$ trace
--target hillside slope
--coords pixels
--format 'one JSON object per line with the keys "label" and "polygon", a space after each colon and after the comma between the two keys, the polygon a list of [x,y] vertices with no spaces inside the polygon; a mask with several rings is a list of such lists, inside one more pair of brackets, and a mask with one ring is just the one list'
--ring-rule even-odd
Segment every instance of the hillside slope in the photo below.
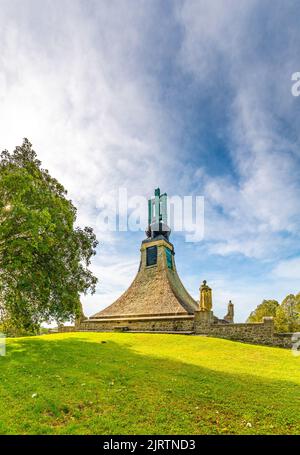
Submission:
{"label": "hillside slope", "polygon": [[294,357],[289,350],[249,345],[218,339],[189,336],[148,334],[102,333],[70,333],[27,338],[8,339],[7,357],[0,357],[0,434],[7,434],[119,434],[198,434],[274,433],[292,434],[300,432],[300,357]]}

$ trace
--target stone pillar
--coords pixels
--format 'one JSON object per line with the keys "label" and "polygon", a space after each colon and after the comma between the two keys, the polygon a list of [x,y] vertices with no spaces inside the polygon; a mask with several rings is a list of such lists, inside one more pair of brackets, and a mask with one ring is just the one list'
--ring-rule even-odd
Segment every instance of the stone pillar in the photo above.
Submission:
{"label": "stone pillar", "polygon": [[228,304],[228,310],[226,315],[223,319],[229,323],[233,323],[234,321],[234,305],[230,300]]}
{"label": "stone pillar", "polygon": [[273,317],[264,317],[263,319],[263,323],[265,327],[266,333],[270,338],[272,338],[274,334],[274,321]]}
{"label": "stone pillar", "polygon": [[200,287],[200,297],[199,310],[195,311],[194,316],[195,314],[194,321],[194,329],[195,333],[201,334],[205,334],[209,332],[209,326],[213,323],[212,300],[212,290],[207,284],[205,279]]}
{"label": "stone pillar", "polygon": [[197,310],[194,314],[194,330],[196,334],[205,334],[209,332],[209,327],[213,322],[213,313],[212,311],[208,311]]}

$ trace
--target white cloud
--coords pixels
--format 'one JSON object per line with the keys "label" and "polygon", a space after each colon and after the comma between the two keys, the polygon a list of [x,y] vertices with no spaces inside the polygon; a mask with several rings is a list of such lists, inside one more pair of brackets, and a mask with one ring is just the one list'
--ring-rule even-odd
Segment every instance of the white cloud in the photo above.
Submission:
{"label": "white cloud", "polygon": [[[95,271],[101,282],[99,295],[87,298],[86,313],[93,312],[95,308],[113,298],[129,284],[132,275],[130,266],[117,250],[111,251],[110,245],[117,241],[115,234],[110,232],[103,233],[97,230],[96,218],[103,198],[116,193],[119,186],[127,188],[129,196],[136,194],[147,194],[161,182],[168,180],[168,156],[172,155],[172,162],[176,163],[176,150],[170,143],[165,131],[170,130],[169,120],[157,101],[157,82],[146,72],[140,51],[141,38],[146,51],[148,44],[143,29],[146,21],[151,18],[151,8],[144,4],[143,12],[137,14],[124,3],[102,2],[101,6],[96,2],[79,2],[74,0],[71,7],[70,2],[62,1],[37,2],[2,2],[0,14],[1,35],[0,47],[0,149],[7,148],[11,150],[22,142],[23,137],[29,137],[42,162],[56,178],[64,184],[78,209],[78,224],[91,225],[102,242],[100,253],[95,259]],[[108,266],[108,252],[114,255],[114,262]]]}
{"label": "white cloud", "polygon": [[115,301],[127,288],[129,284],[133,281],[138,269],[138,260],[134,257],[131,261],[119,255],[115,251],[114,255],[100,254],[98,263],[92,266],[91,268],[93,272],[100,280],[97,293],[92,296],[88,295],[81,298],[84,305],[85,316],[90,316]]}
{"label": "white cloud", "polygon": [[[189,191],[206,195],[206,221],[205,238],[209,252],[221,255],[242,254],[262,260],[283,258],[293,250],[298,230],[300,202],[297,161],[299,157],[300,133],[287,134],[279,128],[282,117],[294,125],[291,106],[294,100],[290,93],[290,74],[298,69],[297,27],[284,28],[285,13],[256,1],[196,1],[176,2],[176,17],[170,11],[165,15],[154,2],[141,1],[138,8],[129,2],[44,0],[42,6],[40,0],[14,1],[1,2],[0,19],[0,149],[13,149],[26,136],[31,140],[44,166],[65,185],[78,210],[78,224],[95,226],[102,196],[116,193],[118,187],[127,187],[129,195],[144,195],[157,186],[183,194]],[[167,63],[171,59],[178,64],[176,77],[180,78],[183,73],[193,77],[195,95],[204,93],[217,100],[219,108],[226,110],[226,139],[235,175],[211,176],[209,168],[198,158],[197,163],[187,161],[184,150],[176,140],[185,136],[184,110],[167,108],[160,99],[160,74],[170,85]],[[97,233],[103,243],[93,266],[100,279],[99,294],[84,299],[87,314],[112,301],[129,285],[138,264],[138,245],[132,245],[134,257],[128,258],[117,249],[118,238],[114,233]],[[279,25],[284,33],[285,47],[279,47],[275,58],[260,50],[263,30],[268,25],[272,41],[273,22],[277,34]],[[222,303],[228,294],[248,308],[259,288],[252,295],[246,280],[241,282],[247,295],[242,296],[242,289],[221,283],[215,294]],[[255,17],[260,10],[267,13],[268,22],[257,27]],[[258,290],[264,298],[272,290],[273,282]],[[179,38],[174,39],[174,27],[180,27]],[[192,270],[197,247],[190,256]]]}
{"label": "white cloud", "polygon": [[275,267],[273,270],[273,274],[276,278],[283,279],[292,280],[290,281],[296,280],[298,284],[298,288],[300,289],[300,257],[295,258],[279,262]]}
{"label": "white cloud", "polygon": [[[168,121],[160,107],[151,97],[156,88],[153,80],[145,74],[136,54],[144,16],[135,16],[122,5],[112,9],[107,2],[95,10],[95,17],[86,15],[83,2],[73,2],[70,9],[67,2],[49,2],[45,11],[39,11],[32,29],[30,12],[16,10],[6,5],[9,20],[5,20],[5,10],[2,19],[2,39],[0,44],[1,62],[1,78],[6,89],[1,99],[0,121],[1,129],[1,148],[12,148],[26,136],[33,139],[34,144],[43,162],[68,188],[71,196],[81,205],[95,206],[98,197],[117,188],[121,183],[134,193],[147,192],[154,186],[154,182],[164,178],[164,163],[167,159],[164,152],[167,139],[163,131],[168,128]],[[42,24],[44,28],[44,36],[38,36]],[[17,14],[13,17],[9,14],[11,10]],[[38,27],[36,21],[42,21]]]}
{"label": "white cloud", "polygon": [[[272,257],[277,247],[281,255],[288,242],[280,237],[283,231],[295,235],[299,232],[300,190],[298,173],[300,141],[297,137],[297,126],[292,115],[294,101],[289,92],[290,75],[287,68],[298,67],[295,53],[296,23],[283,38],[285,44],[275,55],[272,39],[286,18],[282,12],[282,19],[277,9],[271,9],[257,1],[232,1],[226,2],[187,1],[177,11],[177,16],[184,30],[184,37],[180,52],[179,62],[185,71],[193,75],[198,90],[208,90],[212,98],[217,97],[224,90],[228,90],[225,108],[227,115],[227,140],[236,177],[211,177],[208,170],[202,181],[207,202],[206,219],[206,240],[216,241],[216,245],[211,245],[211,251],[221,254],[241,253],[247,256],[265,259]],[[259,22],[268,11],[268,48],[273,54],[261,48],[265,42]],[[287,135],[282,132],[282,119],[289,122],[294,135]]]}

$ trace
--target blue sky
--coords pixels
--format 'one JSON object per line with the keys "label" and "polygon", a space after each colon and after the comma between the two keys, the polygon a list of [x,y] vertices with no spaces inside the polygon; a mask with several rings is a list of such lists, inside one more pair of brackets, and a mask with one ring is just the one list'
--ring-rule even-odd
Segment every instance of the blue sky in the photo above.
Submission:
{"label": "blue sky", "polygon": [[[300,70],[299,1],[256,0],[198,1],[127,1],[2,0],[0,11],[0,148],[12,150],[25,136],[29,138],[45,167],[65,185],[78,209],[78,224],[94,226],[104,195],[115,195],[119,187],[126,187],[130,195],[150,196],[157,185],[171,195],[203,195],[205,199],[205,238],[197,244],[185,243],[183,235],[175,234],[171,238],[175,246],[177,267],[184,283],[193,296],[197,298],[200,282],[206,278],[213,289],[215,314],[224,316],[229,298],[236,304],[236,319],[242,321],[263,298],[282,299],[286,294],[300,291],[300,249],[299,236],[300,214],[300,99],[291,95],[291,75]],[[100,281],[96,295],[82,298],[88,316],[113,301],[130,283],[138,268],[140,243],[144,233],[97,233],[101,244],[93,268]]]}

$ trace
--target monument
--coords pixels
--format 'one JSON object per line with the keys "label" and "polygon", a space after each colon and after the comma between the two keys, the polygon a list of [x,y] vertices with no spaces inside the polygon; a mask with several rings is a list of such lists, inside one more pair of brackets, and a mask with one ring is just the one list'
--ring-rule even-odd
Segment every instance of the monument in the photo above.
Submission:
{"label": "monument", "polygon": [[163,193],[157,188],[153,197],[148,200],[148,226],[146,230],[146,239],[142,241],[140,251],[141,255],[139,268],[136,276],[129,288],[113,303],[89,318],[83,315],[75,321],[75,326],[60,326],[58,331],[120,331],[188,334],[203,335],[250,343],[291,347],[292,343],[291,336],[284,336],[275,333],[273,319],[265,317],[261,323],[234,323],[234,304],[229,300],[226,317],[220,319],[214,315],[212,291],[205,279],[200,287],[200,297],[198,302],[187,292],[180,279],[176,270],[174,245],[169,241],[171,232],[168,225],[167,206],[167,194]]}
{"label": "monument", "polygon": [[88,319],[84,318],[77,324],[79,329],[91,330],[156,331],[194,333],[194,317],[197,312],[201,312],[205,320],[215,323],[226,323],[226,319],[220,320],[213,315],[212,308],[212,290],[204,281],[200,289],[200,304],[187,291],[181,281],[176,270],[174,245],[170,242],[171,229],[168,225],[167,208],[167,193],[160,194],[160,188],[156,188],[154,195],[148,202],[148,227],[146,231],[147,238],[143,240],[140,248],[141,256],[139,270],[134,280],[128,289],[113,303],[106,308],[98,312]]}

